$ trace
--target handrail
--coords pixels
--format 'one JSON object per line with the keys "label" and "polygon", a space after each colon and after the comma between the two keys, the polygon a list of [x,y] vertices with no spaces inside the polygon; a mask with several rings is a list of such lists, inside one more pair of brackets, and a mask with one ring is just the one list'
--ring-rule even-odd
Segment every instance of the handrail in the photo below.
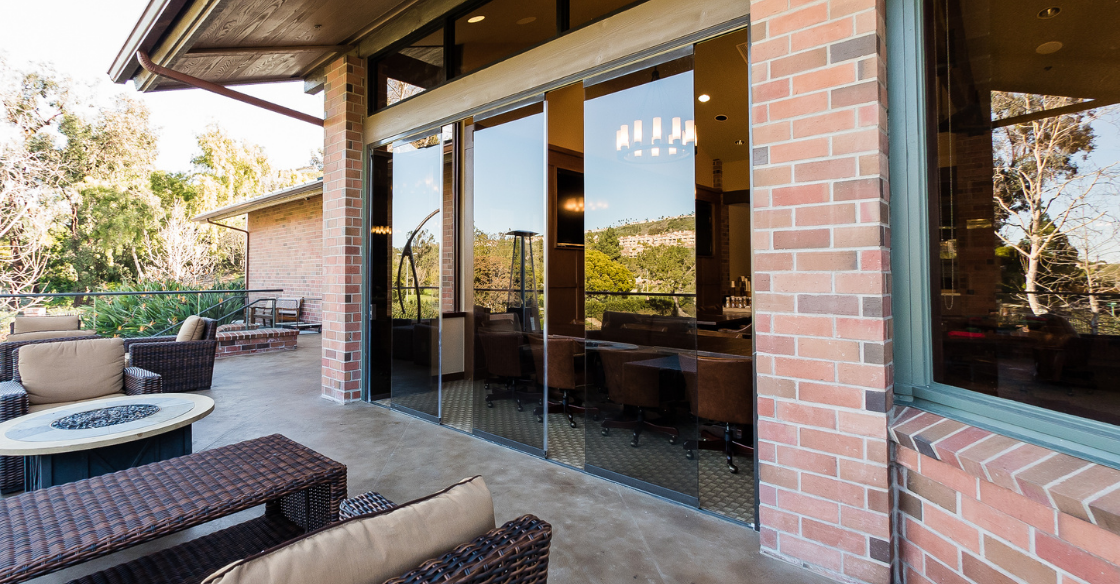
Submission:
{"label": "handrail", "polygon": [[0,299],[7,298],[51,298],[97,296],[129,296],[179,294],[207,294],[230,293],[247,293],[282,292],[285,289],[235,289],[233,290],[189,290],[167,291],[144,291],[122,292],[88,292],[21,294],[0,294]]}

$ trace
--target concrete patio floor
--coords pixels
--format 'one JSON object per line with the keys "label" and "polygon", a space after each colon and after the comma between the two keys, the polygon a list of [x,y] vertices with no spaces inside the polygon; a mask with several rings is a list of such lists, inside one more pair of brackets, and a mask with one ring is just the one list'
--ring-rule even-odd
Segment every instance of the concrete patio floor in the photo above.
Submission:
{"label": "concrete patio floor", "polygon": [[[554,531],[548,580],[559,583],[762,583],[805,584],[831,581],[803,569],[760,555],[758,534],[749,528],[547,461],[541,460],[464,434],[370,404],[337,405],[319,397],[320,335],[300,335],[297,351],[226,358],[217,362],[213,389],[207,392],[217,403],[214,413],[194,425],[194,447],[197,451],[279,432],[347,465],[349,495],[375,490],[398,503],[429,494],[465,477],[482,474],[492,492],[498,524],[530,512],[551,523]],[[259,515],[262,509],[254,509],[32,581],[59,584]]]}

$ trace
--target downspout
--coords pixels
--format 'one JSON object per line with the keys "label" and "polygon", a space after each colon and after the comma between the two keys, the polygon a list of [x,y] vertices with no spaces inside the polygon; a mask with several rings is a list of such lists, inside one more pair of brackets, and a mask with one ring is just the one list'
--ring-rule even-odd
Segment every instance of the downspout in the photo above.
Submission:
{"label": "downspout", "polygon": [[137,51],[136,56],[141,66],[151,73],[179,81],[188,85],[271,111],[283,115],[322,127],[326,124],[323,119],[254,97],[205,80],[194,77],[153,63],[146,52]]}
{"label": "downspout", "polygon": [[245,277],[244,286],[246,291],[250,289],[249,282],[250,242],[250,233],[247,229],[242,229],[224,224],[218,223],[211,219],[207,219],[207,223],[220,227],[237,231],[244,233],[246,237]]}

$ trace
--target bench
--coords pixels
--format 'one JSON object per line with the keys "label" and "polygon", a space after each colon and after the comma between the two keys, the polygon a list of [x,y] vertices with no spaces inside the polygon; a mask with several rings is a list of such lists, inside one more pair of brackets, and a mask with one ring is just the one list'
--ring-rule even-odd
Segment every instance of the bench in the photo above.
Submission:
{"label": "bench", "polygon": [[198,581],[227,563],[225,556],[243,557],[339,519],[339,505],[346,495],[346,466],[278,434],[273,435],[0,500],[0,583],[21,582],[263,504],[264,516],[199,539],[219,553],[199,554],[189,543],[161,552],[172,560],[177,553],[191,559],[183,581]]}

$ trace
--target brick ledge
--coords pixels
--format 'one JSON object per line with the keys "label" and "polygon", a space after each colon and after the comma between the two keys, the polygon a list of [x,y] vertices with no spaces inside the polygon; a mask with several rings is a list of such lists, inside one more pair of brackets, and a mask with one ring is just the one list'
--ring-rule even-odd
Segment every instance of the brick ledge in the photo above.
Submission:
{"label": "brick ledge", "polygon": [[992,432],[911,407],[896,406],[889,432],[891,440],[900,446],[952,466],[980,479],[1010,490],[1041,504],[1094,524],[1113,533],[1120,534],[1120,471]]}

